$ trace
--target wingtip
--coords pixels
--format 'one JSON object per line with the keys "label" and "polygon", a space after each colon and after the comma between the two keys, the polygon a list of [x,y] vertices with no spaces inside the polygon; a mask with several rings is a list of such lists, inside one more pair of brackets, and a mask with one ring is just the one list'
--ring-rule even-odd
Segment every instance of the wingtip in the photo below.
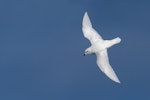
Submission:
{"label": "wingtip", "polygon": [[121,83],[119,79],[115,73],[114,72],[114,76],[110,75],[109,75],[105,73],[108,77],[109,78],[113,81],[120,84]]}
{"label": "wingtip", "polygon": [[112,80],[114,82],[121,84],[120,79],[119,81],[118,77],[114,77],[114,78],[108,76],[108,78]]}
{"label": "wingtip", "polygon": [[119,79],[118,78],[116,79],[112,79],[113,81],[120,84],[121,83]]}
{"label": "wingtip", "polygon": [[82,25],[85,27],[92,27],[92,25],[89,17],[87,11],[86,11],[84,15]]}
{"label": "wingtip", "polygon": [[117,82],[117,83],[121,84],[121,82],[119,80],[115,82]]}
{"label": "wingtip", "polygon": [[84,19],[87,15],[88,16],[87,10],[84,15]]}
{"label": "wingtip", "polygon": [[85,14],[88,14],[86,10]]}

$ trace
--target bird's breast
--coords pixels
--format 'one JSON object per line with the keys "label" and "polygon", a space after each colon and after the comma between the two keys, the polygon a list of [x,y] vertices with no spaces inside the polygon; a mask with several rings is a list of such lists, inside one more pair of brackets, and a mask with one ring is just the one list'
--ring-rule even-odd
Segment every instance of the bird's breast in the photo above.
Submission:
{"label": "bird's breast", "polygon": [[92,48],[95,53],[100,51],[106,48],[104,41],[97,41],[99,42],[95,42],[92,46]]}

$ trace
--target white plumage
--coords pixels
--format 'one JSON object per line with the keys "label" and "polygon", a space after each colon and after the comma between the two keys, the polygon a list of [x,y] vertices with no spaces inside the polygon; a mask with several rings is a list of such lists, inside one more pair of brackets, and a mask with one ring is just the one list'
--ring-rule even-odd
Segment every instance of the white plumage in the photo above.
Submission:
{"label": "white plumage", "polygon": [[93,53],[96,54],[97,58],[97,64],[98,66],[101,70],[106,75],[112,80],[118,83],[120,83],[120,82],[117,76],[109,63],[109,57],[108,59],[107,49],[116,44],[120,43],[121,41],[122,40],[118,37],[114,39],[110,40],[103,40],[102,38],[95,29],[93,29],[91,22],[88,16],[87,11],[84,15],[82,25],[82,29],[84,37],[88,39],[90,41],[91,45],[90,47],[86,49],[84,55],[93,54]]}

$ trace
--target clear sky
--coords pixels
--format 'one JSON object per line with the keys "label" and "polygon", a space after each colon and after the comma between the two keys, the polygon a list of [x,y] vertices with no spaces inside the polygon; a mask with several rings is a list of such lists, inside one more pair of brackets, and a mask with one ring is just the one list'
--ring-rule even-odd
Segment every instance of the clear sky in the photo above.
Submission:
{"label": "clear sky", "polygon": [[[150,1],[146,0],[0,0],[0,100],[150,100]],[[112,39],[119,36],[122,40],[121,43],[112,47],[107,51],[110,59],[110,63],[121,81],[121,84],[117,84],[109,79],[101,72],[96,64],[96,57],[91,55],[84,57],[83,54],[85,49],[90,46],[89,41],[83,37],[82,28],[82,24],[81,26],[83,15],[87,11],[94,27],[101,35],[105,39]]]}

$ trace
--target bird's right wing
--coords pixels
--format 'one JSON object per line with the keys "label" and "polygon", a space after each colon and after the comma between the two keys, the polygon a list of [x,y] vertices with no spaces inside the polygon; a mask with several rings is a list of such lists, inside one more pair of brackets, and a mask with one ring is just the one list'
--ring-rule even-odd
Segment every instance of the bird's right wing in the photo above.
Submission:
{"label": "bird's right wing", "polygon": [[120,83],[120,82],[117,76],[109,63],[109,57],[108,59],[107,49],[105,49],[100,52],[96,53],[97,59],[97,63],[99,67],[102,71],[103,72],[112,80],[118,83]]}
{"label": "bird's right wing", "polygon": [[93,29],[90,19],[87,13],[87,11],[84,15],[82,25],[82,29],[84,37],[88,39],[91,43],[92,44],[98,40],[103,40],[101,36],[97,33],[95,29]]}

